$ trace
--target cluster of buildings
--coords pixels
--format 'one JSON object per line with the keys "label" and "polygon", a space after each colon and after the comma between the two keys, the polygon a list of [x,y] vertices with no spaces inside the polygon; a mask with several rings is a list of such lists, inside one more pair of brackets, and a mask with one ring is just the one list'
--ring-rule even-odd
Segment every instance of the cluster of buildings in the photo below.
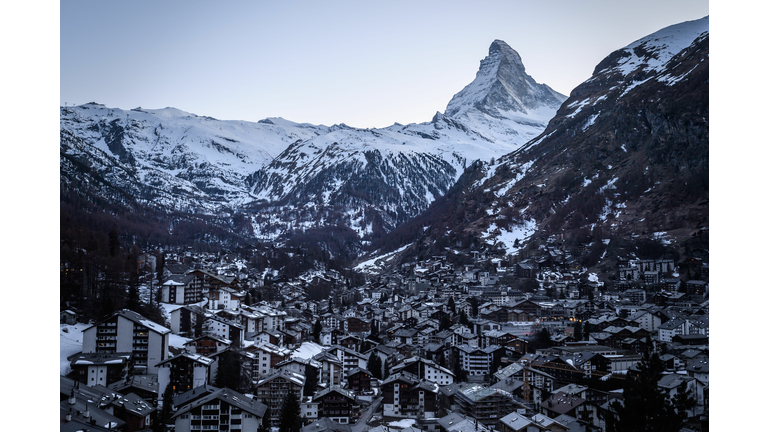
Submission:
{"label": "cluster of buildings", "polygon": [[[327,271],[296,279],[254,277],[241,267],[191,269],[170,262],[159,294],[169,320],[157,324],[130,310],[121,310],[83,330],[83,352],[71,357],[71,374],[61,378],[62,421],[133,432],[148,429],[154,412],[170,402],[175,430],[256,430],[265,423],[279,426],[281,406],[289,393],[298,399],[306,431],[345,430],[378,430],[380,422],[413,419],[410,430],[603,431],[611,402],[620,398],[622,385],[648,351],[659,353],[666,370],[657,386],[670,396],[688,389],[697,401],[688,418],[704,422],[708,413],[708,290],[695,283],[692,293],[681,289],[673,261],[621,260],[611,289],[587,274],[569,255],[543,248],[543,257],[513,263],[479,252],[471,254],[473,264],[452,267],[444,257],[406,264],[387,274],[371,277],[363,286],[351,287],[339,272]],[[511,279],[535,281],[536,289],[524,292],[504,284]],[[238,365],[235,384],[216,387],[234,363]],[[312,290],[320,285],[334,287],[327,299],[313,300]],[[697,280],[707,285],[708,273],[700,272]],[[678,289],[670,290],[666,284],[677,277]],[[171,338],[184,338],[184,345],[172,346]],[[170,385],[174,400],[163,400]]]}

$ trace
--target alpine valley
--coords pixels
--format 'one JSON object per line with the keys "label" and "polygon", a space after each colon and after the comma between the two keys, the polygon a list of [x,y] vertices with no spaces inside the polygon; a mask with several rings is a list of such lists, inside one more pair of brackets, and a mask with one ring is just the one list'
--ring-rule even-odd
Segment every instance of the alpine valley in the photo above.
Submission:
{"label": "alpine valley", "polygon": [[647,239],[673,245],[688,245],[701,239],[708,225],[708,21],[708,17],[665,28],[608,55],[589,78],[565,97],[528,75],[518,53],[502,40],[493,41],[476,77],[428,122],[364,130],[341,124],[324,127],[272,117],[254,122],[215,119],[174,109],[118,109],[94,103],[60,108],[60,185],[62,229],[83,225],[106,230],[115,225],[140,244],[240,246],[265,242],[279,246],[313,241],[332,256],[349,262],[366,253],[368,258],[398,250],[402,260],[444,254],[447,249],[498,250],[508,254],[520,253],[553,236],[607,246],[611,239]]}

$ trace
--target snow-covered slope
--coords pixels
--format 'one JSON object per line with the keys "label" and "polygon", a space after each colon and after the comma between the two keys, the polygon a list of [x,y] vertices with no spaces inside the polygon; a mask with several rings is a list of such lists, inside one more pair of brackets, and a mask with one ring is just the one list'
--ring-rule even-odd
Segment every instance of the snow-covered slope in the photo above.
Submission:
{"label": "snow-covered slope", "polygon": [[482,60],[475,80],[453,97],[446,108],[445,115],[458,120],[496,142],[502,142],[509,146],[509,151],[515,150],[521,145],[540,134],[566,97],[544,84],[537,83],[530,75],[526,74],[520,55],[502,40],[495,40],[490,47],[488,56]]}
{"label": "snow-covered slope", "polygon": [[172,108],[120,110],[93,103],[61,109],[61,182],[63,188],[119,201],[121,194],[143,205],[188,213],[221,214],[223,210],[247,209],[256,237],[275,238],[290,231],[322,226],[346,226],[361,236],[387,232],[420,212],[449,189],[469,164],[477,159],[488,161],[513,151],[530,138],[540,133],[564,97],[526,75],[520,56],[505,43],[497,40],[491,46],[488,57],[482,61],[476,80],[451,99],[445,114],[438,113],[428,122],[375,129],[355,129],[342,124],[329,127],[295,123],[274,117],[257,122],[225,121],[195,115]]}
{"label": "snow-covered slope", "polygon": [[519,55],[504,42],[497,40],[491,44],[488,57],[483,60],[475,80],[450,100],[445,114],[437,113],[430,122],[405,125],[396,124],[386,128],[361,130],[342,126],[333,127],[330,133],[305,141],[295,143],[252,177],[253,195],[261,203],[260,212],[283,217],[265,219],[258,225],[266,236],[278,234],[290,226],[306,228],[316,225],[317,220],[349,226],[361,236],[375,232],[388,231],[424,210],[437,197],[443,195],[461,174],[468,164],[478,159],[488,161],[514,151],[527,141],[541,133],[565,97],[527,75]]}
{"label": "snow-covered slope", "polygon": [[[455,243],[458,238],[474,238],[490,246],[503,246],[507,253],[514,253],[531,238],[545,238],[552,234],[576,238],[626,238],[643,235],[668,237],[683,242],[708,225],[708,154],[709,60],[708,17],[667,27],[613,52],[597,65],[592,76],[574,89],[541,135],[492,163],[474,164],[456,183],[464,187],[452,191],[444,200],[413,222],[418,225],[428,225],[421,220],[430,221],[430,234],[424,237],[438,247]],[[451,208],[471,209],[457,219],[449,212]],[[405,244],[416,240],[400,234]],[[421,247],[426,254],[438,252]]]}
{"label": "snow-covered slope", "polygon": [[76,168],[78,164],[86,164],[91,172],[112,186],[125,190],[141,201],[150,202],[175,210],[214,211],[221,205],[236,206],[250,200],[244,178],[261,167],[294,142],[308,139],[327,132],[328,127],[294,123],[281,119],[266,119],[257,123],[242,121],[223,121],[188,113],[174,108],[151,110],[140,109],[122,110],[93,103],[61,109],[61,182],[93,181]]}

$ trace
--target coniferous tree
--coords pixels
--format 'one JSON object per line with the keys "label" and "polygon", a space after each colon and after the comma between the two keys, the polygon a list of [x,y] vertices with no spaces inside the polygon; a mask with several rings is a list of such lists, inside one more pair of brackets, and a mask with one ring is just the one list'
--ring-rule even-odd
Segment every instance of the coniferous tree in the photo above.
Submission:
{"label": "coniferous tree", "polygon": [[156,275],[158,283],[160,285],[163,281],[163,277],[165,266],[165,254],[166,253],[162,252],[158,255],[157,259],[156,270]]}
{"label": "coniferous tree", "polygon": [[293,392],[288,392],[282,402],[280,416],[280,425],[279,432],[298,432],[302,426],[300,415],[301,416],[300,402]]}
{"label": "coniferous tree", "polygon": [[132,284],[129,288],[126,300],[126,308],[133,311],[137,312],[141,312],[141,307],[138,290],[136,286]]}
{"label": "coniferous tree", "polygon": [[447,315],[443,314],[440,320],[439,327],[439,331],[441,331],[449,329],[451,325],[451,322]]}
{"label": "coniferous tree", "polygon": [[643,360],[638,366],[639,372],[636,376],[629,376],[624,385],[622,401],[615,401],[610,404],[610,408],[614,411],[615,415],[609,412],[606,419],[606,432],[677,432],[681,430],[687,416],[685,410],[693,407],[695,403],[691,397],[689,391],[681,392],[680,396],[674,399],[669,398],[658,386],[658,382],[662,375],[664,368],[658,354],[654,353],[650,357],[646,355]]}
{"label": "coniferous tree", "polygon": [[576,341],[580,341],[584,339],[583,338],[582,324],[580,321],[576,321],[574,325],[574,338]]}
{"label": "coniferous tree", "polygon": [[470,324],[470,322],[466,313],[463,309],[462,311],[461,309],[459,322],[464,325],[467,326],[471,325]]}
{"label": "coniferous tree", "polygon": [[173,395],[174,397],[173,387],[170,382],[166,387],[163,393],[163,404],[156,417],[152,428],[153,432],[165,432],[167,429],[166,425],[170,420],[170,419],[173,414]]}
{"label": "coniferous tree", "polygon": [[263,418],[262,419],[260,427],[258,428],[258,432],[271,432],[271,411],[268,406]]}
{"label": "coniferous tree", "polygon": [[216,371],[216,375],[214,379],[214,386],[221,388],[226,387],[238,391],[249,390],[243,388],[242,359],[237,353],[229,349],[228,351],[221,353],[219,357],[219,365]]}
{"label": "coniferous tree", "polygon": [[477,298],[475,297],[470,297],[469,299],[471,307],[471,312],[473,317],[477,317],[477,316],[479,312],[479,302]]}
{"label": "coniferous tree", "polygon": [[378,379],[382,379],[382,362],[380,357],[375,352],[371,352],[368,362],[368,370],[371,372],[372,376]]}
{"label": "coniferous tree", "polygon": [[318,376],[319,372],[317,368],[307,365],[305,369],[305,373],[306,379],[305,384],[303,390],[303,396],[313,396],[317,388],[318,384]]}
{"label": "coniferous tree", "polygon": [[390,369],[389,360],[388,358],[384,361],[383,368],[384,368],[383,375],[382,379],[386,379],[388,378],[390,374]]}
{"label": "coniferous tree", "polygon": [[314,326],[313,327],[313,336],[315,340],[315,342],[319,344],[320,342],[320,337],[322,330],[322,324],[320,320],[320,318],[318,318],[315,322]]}

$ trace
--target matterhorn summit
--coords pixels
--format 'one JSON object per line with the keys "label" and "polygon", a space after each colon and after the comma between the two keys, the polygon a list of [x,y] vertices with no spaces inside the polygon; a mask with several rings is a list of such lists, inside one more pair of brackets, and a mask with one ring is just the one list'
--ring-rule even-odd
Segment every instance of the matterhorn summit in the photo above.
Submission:
{"label": "matterhorn summit", "polygon": [[545,84],[539,84],[526,72],[520,55],[506,43],[496,39],[490,46],[488,56],[481,61],[479,69],[474,80],[451,99],[444,114],[463,123],[495,141],[501,141],[516,147],[539,135],[567,97],[555,91]]}

